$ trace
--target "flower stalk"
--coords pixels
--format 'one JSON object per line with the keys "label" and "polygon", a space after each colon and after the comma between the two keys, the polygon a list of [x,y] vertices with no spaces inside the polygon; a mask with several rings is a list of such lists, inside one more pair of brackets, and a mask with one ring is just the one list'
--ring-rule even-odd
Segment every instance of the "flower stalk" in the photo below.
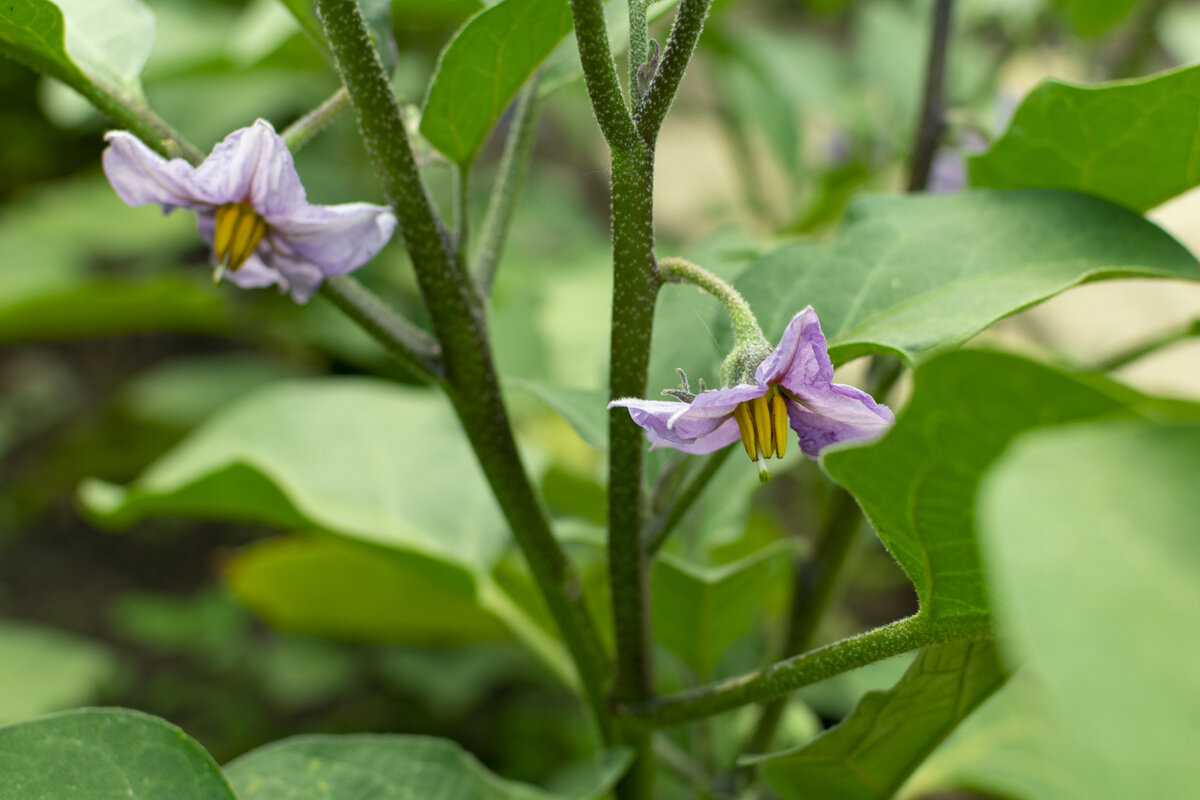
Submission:
{"label": "flower stalk", "polygon": [[296,152],[351,106],[349,96],[344,86],[340,88],[318,106],[286,128],[281,134],[289,150]]}

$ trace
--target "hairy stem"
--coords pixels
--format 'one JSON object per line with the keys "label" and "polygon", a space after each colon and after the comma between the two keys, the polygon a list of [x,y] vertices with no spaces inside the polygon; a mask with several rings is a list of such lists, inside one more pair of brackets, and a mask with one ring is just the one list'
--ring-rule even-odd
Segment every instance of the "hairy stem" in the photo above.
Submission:
{"label": "hairy stem", "polygon": [[511,123],[502,157],[476,247],[473,271],[479,292],[484,298],[489,295],[504,247],[521,187],[530,165],[540,117],[541,101],[539,95],[540,73],[535,73],[521,90],[515,101]]}
{"label": "hairy stem", "polygon": [[909,172],[908,192],[919,192],[924,190],[928,182],[934,154],[944,126],[944,91],[946,58],[948,46],[953,0],[936,0],[932,13],[932,33],[928,55],[921,115],[916,131]]}
{"label": "hairy stem", "polygon": [[653,143],[674,100],[685,71],[695,49],[711,4],[711,0],[682,0],[660,63],[642,101],[637,106],[635,115],[638,132],[647,143]]}
{"label": "hairy stem", "polygon": [[343,113],[350,105],[349,95],[343,86],[317,107],[284,130],[281,135],[290,151],[295,152],[301,148],[325,127]]}
{"label": "hairy stem", "polygon": [[710,272],[684,259],[675,257],[662,258],[658,263],[659,272],[663,280],[669,282],[693,284],[716,297],[725,307],[731,318],[736,344],[742,344],[758,342],[763,340],[761,329],[751,308],[741,295],[729,284]]}
{"label": "hairy stem", "polygon": [[611,740],[611,727],[606,698],[610,664],[583,598],[581,577],[552,534],[547,517],[533,490],[518,453],[493,364],[484,316],[454,254],[417,169],[398,106],[356,0],[317,0],[317,9],[358,119],[359,126],[388,198],[396,211],[437,340],[443,351],[445,371],[442,381],[494,494],[565,641],[604,740]]}
{"label": "hairy stem", "polygon": [[134,134],[153,150],[167,158],[181,157],[195,166],[205,159],[205,154],[187,140],[177,131],[141,102],[111,94],[90,81],[76,82],[69,81],[70,85],[84,96],[98,109],[115,122],[118,127]]}
{"label": "hairy stem", "polygon": [[628,50],[629,70],[629,94],[632,104],[635,108],[641,99],[641,89],[637,71],[646,63],[649,55],[647,9],[650,0],[628,0],[629,40]]}
{"label": "hairy stem", "polygon": [[629,709],[630,713],[646,724],[656,727],[673,726],[712,716],[747,704],[763,702],[856,668],[933,644],[958,640],[988,638],[992,633],[990,620],[982,615],[935,623],[921,613],[863,634],[839,641],[799,656],[779,662],[763,670],[695,689],[668,695]]}
{"label": "hairy stem", "polygon": [[440,347],[421,329],[404,317],[397,314],[357,280],[349,275],[327,277],[321,288],[321,294],[341,310],[403,362],[429,380],[439,381],[444,377],[445,369],[440,356]]}

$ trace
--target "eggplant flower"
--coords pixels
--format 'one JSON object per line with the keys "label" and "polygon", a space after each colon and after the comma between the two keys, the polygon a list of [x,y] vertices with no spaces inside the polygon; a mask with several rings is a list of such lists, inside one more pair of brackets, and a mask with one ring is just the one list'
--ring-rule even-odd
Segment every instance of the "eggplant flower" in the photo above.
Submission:
{"label": "eggplant flower", "polygon": [[750,460],[758,465],[761,479],[770,478],[765,461],[773,455],[781,459],[786,451],[789,425],[798,435],[801,450],[812,459],[825,447],[835,443],[880,437],[894,420],[892,411],[855,387],[833,383],[833,369],[816,313],[810,306],[790,320],[777,347],[756,365],[753,384],[744,383],[690,395],[685,381],[684,392],[668,392],[690,398],[690,402],[646,400],[631,398],[614,400],[608,407],[627,407],[634,422],[645,429],[653,449],[667,447],[694,454],[711,453],[740,439]]}
{"label": "eggplant flower", "polygon": [[216,279],[224,276],[243,289],[275,285],[301,303],[306,302],[326,277],[348,273],[370,260],[389,240],[397,223],[394,214],[386,207],[363,203],[324,206],[309,204],[288,147],[268,122],[259,119],[250,127],[233,132],[196,168],[181,159],[165,160],[128,132],[114,131],[105,136],[109,144],[103,154],[104,171],[118,196],[131,207],[156,203],[167,213],[179,207],[196,211],[199,236],[212,247]]}

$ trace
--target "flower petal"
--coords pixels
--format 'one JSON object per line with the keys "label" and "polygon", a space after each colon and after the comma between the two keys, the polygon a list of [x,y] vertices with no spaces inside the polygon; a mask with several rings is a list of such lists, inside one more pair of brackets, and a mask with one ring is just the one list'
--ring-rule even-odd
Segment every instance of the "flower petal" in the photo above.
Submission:
{"label": "flower petal", "polygon": [[878,437],[884,433],[894,421],[894,415],[889,408],[876,402],[870,395],[854,387],[841,384],[832,383],[820,391],[809,389],[801,398],[788,397],[787,406],[791,427],[797,432],[802,450],[806,455],[815,458],[823,448],[834,443]]}
{"label": "flower petal", "polygon": [[271,225],[275,216],[287,214],[306,205],[306,195],[295,168],[291,154],[284,141],[265,120],[259,119],[252,126],[235,131],[218,144],[195,172],[197,182],[216,205],[232,202],[249,202]]}
{"label": "flower petal", "polygon": [[298,262],[307,262],[317,267],[322,275],[328,276],[348,273],[361,266],[375,256],[391,238],[396,225],[396,216],[386,207],[363,203],[351,203],[331,206],[308,205],[286,216],[267,220],[272,227],[271,237],[274,247]]}
{"label": "flower petal", "polygon": [[794,316],[785,329],[778,346],[756,369],[756,380],[761,384],[777,383],[796,394],[810,387],[826,387],[832,382],[833,368],[827,352],[827,344],[815,311],[809,306]]}
{"label": "flower petal", "polygon": [[109,143],[102,156],[103,169],[114,190],[122,200],[132,207],[155,203],[160,204],[166,213],[177,207],[197,209],[211,205],[210,199],[196,179],[194,168],[184,160],[176,158],[169,161],[153,151],[132,134],[122,131],[113,131],[106,134],[105,139]]}
{"label": "flower petal", "polygon": [[676,401],[643,400],[635,398],[626,398],[613,401],[608,407],[624,407],[629,409],[633,421],[645,430],[653,448],[668,447],[694,454],[704,454],[713,452],[737,440],[739,436],[736,423],[728,413],[722,417],[690,417],[686,415],[671,423],[672,417],[677,417],[681,408],[686,411],[689,405]]}
{"label": "flower petal", "polygon": [[269,248],[262,252],[263,258],[269,268],[280,276],[279,284],[290,292],[293,299],[299,303],[305,303],[319,288],[325,277],[318,266],[306,260],[294,258],[275,248]]}

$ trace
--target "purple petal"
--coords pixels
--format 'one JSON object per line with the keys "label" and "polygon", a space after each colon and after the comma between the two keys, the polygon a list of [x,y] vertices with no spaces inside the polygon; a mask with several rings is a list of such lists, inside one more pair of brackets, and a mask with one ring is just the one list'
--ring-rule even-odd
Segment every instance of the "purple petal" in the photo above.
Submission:
{"label": "purple petal", "polygon": [[247,202],[272,225],[274,216],[287,214],[306,205],[306,195],[295,168],[291,154],[283,140],[265,120],[259,119],[252,126],[235,131],[218,144],[195,172],[195,181],[217,205],[233,202]]}
{"label": "purple petal", "polygon": [[396,219],[388,208],[365,203],[351,203],[332,206],[307,205],[286,215],[266,220],[272,227],[270,238],[274,247],[294,263],[306,263],[316,267],[320,275],[328,276],[348,273],[372,259],[388,241],[394,232]]}
{"label": "purple petal", "polygon": [[822,389],[809,388],[801,398],[788,398],[787,407],[791,426],[798,434],[802,450],[806,455],[815,458],[824,447],[834,443],[878,437],[885,432],[895,419],[890,409],[878,403],[868,394],[852,386],[832,383]]}
{"label": "purple petal", "polygon": [[166,213],[177,207],[193,209],[206,208],[214,203],[196,179],[195,169],[183,159],[167,160],[151,150],[136,137],[124,131],[113,131],[105,135],[108,146],[101,157],[104,171],[114,190],[122,200],[131,206],[159,204]]}
{"label": "purple petal", "polygon": [[[634,422],[646,430],[652,448],[669,447],[693,454],[704,454],[713,452],[737,440],[739,435],[736,423],[731,416],[703,417],[678,416],[681,410],[686,411],[689,405],[676,401],[662,401],[628,398],[615,400],[608,407],[627,407]],[[671,418],[677,418],[672,425]]]}
{"label": "purple petal", "polygon": [[795,393],[799,393],[810,387],[826,387],[832,382],[833,368],[827,352],[827,345],[815,311],[809,306],[794,316],[785,329],[779,345],[756,369],[756,380],[761,384],[778,384]]}
{"label": "purple petal", "polygon": [[263,259],[269,268],[280,276],[279,285],[290,292],[293,299],[299,303],[304,303],[317,291],[325,277],[318,266],[304,259],[296,259],[275,248],[268,248],[263,254]]}

